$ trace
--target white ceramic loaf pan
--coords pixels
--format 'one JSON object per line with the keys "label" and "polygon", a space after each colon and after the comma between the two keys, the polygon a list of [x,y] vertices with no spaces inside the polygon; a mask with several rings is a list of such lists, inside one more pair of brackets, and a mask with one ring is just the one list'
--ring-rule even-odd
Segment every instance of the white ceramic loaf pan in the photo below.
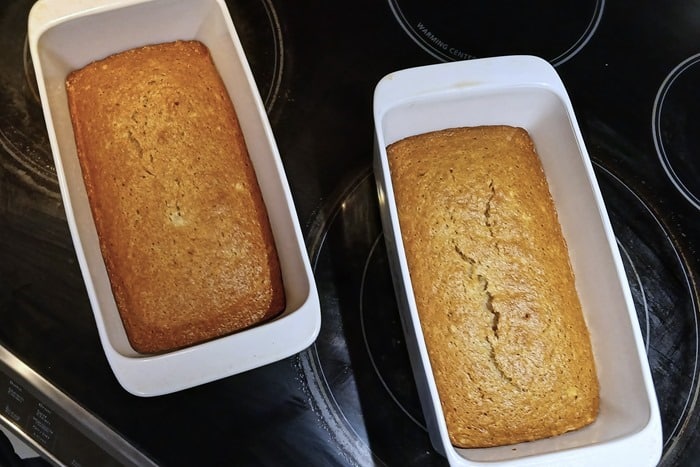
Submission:
{"label": "white ceramic loaf pan", "polygon": [[[32,8],[29,18],[29,43],[68,222],[105,353],[113,371],[122,386],[134,395],[153,396],[176,391],[235,374],[285,358],[302,350],[314,342],[320,328],[320,307],[315,284],[284,171],[272,132],[252,75],[224,0],[82,0],[78,1],[40,0]],[[280,259],[287,300],[286,310],[278,318],[262,325],[195,346],[164,354],[148,356],[138,354],[130,346],[115,304],[102,258],[78,162],[64,85],[68,73],[97,59],[131,48],[179,39],[196,39],[207,45],[235,106],[268,211]]]}
{"label": "white ceramic loaf pan", "polygon": [[[615,465],[640,467],[656,465],[661,455],[662,437],[658,406],[634,307],[617,246],[589,158],[567,93],[555,70],[544,60],[528,56],[510,56],[442,64],[399,71],[383,78],[375,88],[374,113],[376,134],[375,167],[383,225],[398,302],[417,384],[432,443],[453,465],[468,466],[546,465],[551,466]],[[601,393],[600,413],[593,425],[559,436],[517,445],[478,449],[458,449],[450,443],[417,312],[403,246],[385,146],[409,136],[445,128],[506,123],[525,128],[533,138],[545,172],[569,249],[578,290],[591,336]]]}

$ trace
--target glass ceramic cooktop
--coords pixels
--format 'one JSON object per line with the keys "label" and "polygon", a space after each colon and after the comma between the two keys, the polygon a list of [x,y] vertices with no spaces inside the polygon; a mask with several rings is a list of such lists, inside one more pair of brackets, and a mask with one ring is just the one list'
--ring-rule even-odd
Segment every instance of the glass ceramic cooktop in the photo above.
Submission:
{"label": "glass ceramic cooktop", "polygon": [[665,467],[697,465],[700,453],[698,282],[700,278],[699,95],[700,59],[697,34],[700,5],[689,2],[666,4],[639,1],[634,8],[593,0],[565,8],[552,0],[518,5],[496,2],[359,1],[346,8],[316,0],[298,3],[269,0],[231,0],[227,2],[252,67],[275,133],[306,239],[321,298],[323,324],[317,343],[299,354],[263,368],[167,396],[143,399],[126,394],[112,375],[101,348],[67,228],[26,43],[26,22],[31,0],[8,0],[0,6],[0,267],[0,390],[4,396],[0,421],[61,462],[70,463],[88,443],[104,450],[102,460],[169,465],[229,463],[240,465],[445,465],[430,445],[409,364],[390,278],[371,167],[373,145],[372,94],[376,81],[391,71],[418,65],[496,55],[535,54],[555,65],[570,94],[596,171],[631,287],[662,413]]}

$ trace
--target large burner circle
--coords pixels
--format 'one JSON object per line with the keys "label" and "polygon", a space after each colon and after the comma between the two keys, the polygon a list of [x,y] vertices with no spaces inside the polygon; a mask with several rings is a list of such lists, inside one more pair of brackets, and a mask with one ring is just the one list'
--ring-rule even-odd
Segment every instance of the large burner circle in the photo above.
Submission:
{"label": "large burner circle", "polygon": [[[349,184],[328,206],[321,210],[311,230],[310,254],[319,289],[323,318],[321,331],[314,345],[298,357],[300,376],[317,417],[351,462],[362,465],[379,461],[388,465],[441,465],[445,461],[430,445],[403,333],[384,242],[374,181],[369,170]],[[665,225],[646,200],[614,173],[597,163],[595,168],[614,230],[634,302],[660,405],[664,438],[664,463],[671,463],[693,440],[692,425],[697,416],[700,326],[698,322],[698,303],[681,246],[674,242]],[[386,431],[386,426],[401,427],[400,437]]]}

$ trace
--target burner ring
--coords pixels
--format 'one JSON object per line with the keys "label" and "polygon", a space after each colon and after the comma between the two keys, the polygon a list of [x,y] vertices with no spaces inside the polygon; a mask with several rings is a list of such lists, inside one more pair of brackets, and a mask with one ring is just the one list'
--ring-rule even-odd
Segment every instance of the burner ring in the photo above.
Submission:
{"label": "burner ring", "polygon": [[[691,96],[686,94],[694,92],[697,77],[700,72],[700,53],[688,58],[675,67],[667,76],[662,83],[658,91],[654,102],[652,116],[652,131],[655,148],[661,164],[665,172],[675,187],[693,206],[700,209],[700,186],[697,181],[697,166],[693,159],[698,155],[687,147],[700,150],[700,141],[695,134],[694,130],[685,126],[688,121],[687,113],[698,110],[690,105],[698,101]],[[676,140],[683,140],[677,145],[673,145]],[[666,112],[665,108],[672,108]]]}
{"label": "burner ring", "polygon": [[[642,326],[642,333],[646,332],[645,344],[660,406],[664,435],[662,462],[678,454],[677,446],[683,442],[687,443],[693,435],[687,431],[695,414],[700,394],[698,379],[700,368],[700,330],[698,300],[691,281],[689,269],[678,246],[659,218],[645,201],[620,178],[597,162],[594,166],[613,184],[601,183],[606,198],[614,202],[607,205],[612,218],[632,206],[638,209],[637,221],[657,232],[654,238],[662,245],[652,245],[649,239],[637,237],[643,230],[637,225],[628,225],[618,222],[614,227],[618,245],[628,245],[620,248],[637,309],[637,316]],[[659,254],[653,246],[664,249],[666,262],[671,261],[678,270],[665,273],[678,279],[676,287],[683,289],[682,293],[687,294],[686,313],[677,313],[674,307],[683,302],[675,298],[661,296],[651,299],[655,307],[654,311],[644,285],[645,280],[658,295],[662,295],[666,288],[672,289],[671,284],[661,282],[665,279],[654,275],[658,260],[655,255]],[[683,330],[691,330],[691,337],[683,342],[691,348],[681,350],[679,341]],[[614,203],[619,197],[606,195],[606,190],[616,191],[620,197],[627,197],[625,204],[615,207]],[[690,355],[685,367],[679,368],[683,363],[671,359],[674,353]],[[678,389],[683,389],[685,399],[676,404],[675,398]],[[636,264],[630,253],[633,249],[638,251]],[[673,380],[677,384],[672,388],[662,386]],[[646,269],[645,275],[640,273],[642,268]],[[652,323],[661,329],[655,330]],[[666,368],[670,362],[672,369]],[[690,321],[680,322],[684,318]]]}
{"label": "burner ring", "polygon": [[[376,191],[370,169],[341,189],[316,216],[307,241],[318,286],[324,318],[318,339],[312,348],[298,357],[299,376],[320,423],[326,428],[348,459],[372,462],[378,460],[409,466],[416,458],[393,459],[397,451],[420,457],[422,462],[440,460],[429,444],[415,386],[409,382],[413,377],[404,339],[393,289],[378,211]],[[611,171],[596,162],[595,168],[608,208],[635,305],[645,347],[656,386],[664,430],[662,465],[670,465],[696,437],[691,428],[698,416],[700,357],[700,330],[698,300],[683,249],[648,202]],[[389,424],[405,427],[402,438],[411,439],[405,450],[389,449],[382,428]]]}
{"label": "burner ring", "polygon": [[[27,38],[26,23],[15,22],[12,28],[6,28],[0,32],[4,43],[8,45],[5,55],[21,61],[21,66],[3,69],[0,90],[0,165],[18,180],[32,190],[55,199],[60,197],[56,170],[47,135],[37,83]],[[271,0],[260,0],[241,4],[228,0],[229,9],[237,14],[233,18],[266,110],[269,114],[278,101],[284,70],[284,46],[281,24]]]}
{"label": "burner ring", "polygon": [[[375,359],[367,333],[367,329],[365,321],[365,313],[364,300],[360,300],[360,318],[363,338],[366,350],[374,372],[391,399],[406,416],[415,424],[423,430],[427,432],[427,428],[426,424],[411,413],[383,375],[379,365]],[[364,296],[368,272],[373,256],[377,253],[377,247],[384,239],[383,234],[379,234],[373,244],[369,252],[362,275],[360,295]]]}
{"label": "burner ring", "polygon": [[616,237],[616,243],[621,253],[625,269],[629,271],[630,281],[639,294],[640,298],[640,303],[644,311],[643,316],[639,316],[640,322],[640,327],[645,347],[645,350],[648,355],[649,351],[649,344],[651,339],[650,332],[651,328],[650,317],[650,310],[647,301],[641,278],[629,252],[625,246]]}
{"label": "burner ring", "polygon": [[[276,102],[279,96],[284,68],[284,45],[280,21],[274,6],[270,0],[262,0],[262,5],[265,11],[266,16],[270,26],[271,40],[270,45],[272,48],[272,55],[269,65],[271,68],[267,72],[268,76],[264,77],[269,81],[265,93],[261,88],[261,95],[266,111],[270,113]],[[250,44],[252,49],[253,44],[251,39]],[[264,74],[261,69],[260,74]],[[244,49],[246,43],[244,41]]]}
{"label": "burner ring", "polygon": [[[420,2],[419,11],[408,11],[412,8],[416,9],[415,5],[408,5],[408,8],[402,8],[400,0],[389,0],[389,6],[394,16],[408,36],[424,50],[435,58],[443,62],[477,58],[481,56],[515,54],[523,53],[542,56],[554,66],[562,65],[584,48],[596,31],[601,21],[605,7],[605,0],[595,0],[589,22],[581,24],[577,21],[575,26],[581,33],[573,38],[566,39],[569,46],[563,49],[551,50],[550,44],[543,48],[548,52],[543,51],[542,43],[522,51],[515,51],[511,48],[503,49],[489,49],[481,54],[468,50],[453,30],[432,31],[430,24],[451,24],[454,29],[469,29],[469,25],[460,19],[479,18],[477,28],[486,20],[499,16],[495,21],[485,26],[488,34],[497,29],[496,27],[504,18],[492,9],[485,13],[474,6],[469,6],[469,11],[447,13],[447,19],[443,16],[440,21],[423,21],[422,16],[442,15],[439,6],[431,5],[431,12],[420,10],[425,3]],[[554,9],[558,4],[534,6],[527,12],[534,12],[534,17],[530,18],[534,22],[542,17],[542,11]],[[552,27],[552,21],[558,23],[561,15],[549,15],[550,22],[545,24]],[[503,33],[523,29],[517,27],[502,29]],[[497,34],[487,37],[492,41],[497,38]],[[453,24],[454,18],[460,18],[459,24]],[[479,42],[473,38],[470,45]],[[519,17],[522,12],[510,16]],[[513,5],[507,5],[503,8],[513,7]]]}

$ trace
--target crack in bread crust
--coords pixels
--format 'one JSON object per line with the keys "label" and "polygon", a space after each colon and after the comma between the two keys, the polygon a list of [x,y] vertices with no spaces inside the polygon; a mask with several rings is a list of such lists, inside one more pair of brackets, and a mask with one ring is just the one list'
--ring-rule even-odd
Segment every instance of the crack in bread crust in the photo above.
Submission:
{"label": "crack in bread crust", "polygon": [[455,243],[454,250],[460,258],[463,261],[468,265],[466,282],[473,285],[483,297],[482,305],[479,311],[490,316],[490,328],[492,332],[485,337],[489,347],[489,356],[494,367],[504,380],[515,388],[520,391],[525,391],[525,389],[518,385],[511,376],[508,375],[498,360],[497,353],[497,345],[499,337],[499,329],[500,313],[494,309],[493,302],[494,297],[489,288],[489,282],[485,275],[477,272],[477,261],[467,255]]}
{"label": "crack in bread crust", "polygon": [[531,139],[524,129],[502,126],[447,129],[410,137],[388,146],[387,151],[405,251],[418,312],[450,438],[457,447],[472,448],[504,445],[548,437],[585,426],[596,418],[599,404],[598,386],[590,341],[575,287],[567,250],[543,171]]}
{"label": "crack in bread crust", "polygon": [[113,295],[129,341],[135,352],[154,354],[194,345],[254,326],[282,313],[286,304],[284,285],[271,227],[236,112],[207,47],[197,41],[178,41],[141,47],[112,55],[70,73],[65,83],[79,161]]}

